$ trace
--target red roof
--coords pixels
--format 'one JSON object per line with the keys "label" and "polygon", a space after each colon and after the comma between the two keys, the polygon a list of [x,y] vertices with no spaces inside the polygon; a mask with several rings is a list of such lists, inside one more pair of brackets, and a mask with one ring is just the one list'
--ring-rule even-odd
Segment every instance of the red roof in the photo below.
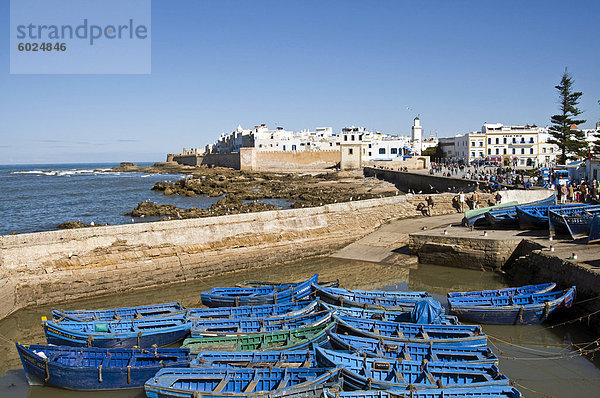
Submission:
{"label": "red roof", "polygon": [[570,127],[571,130],[577,130],[579,129],[577,125],[576,124],[572,124]]}

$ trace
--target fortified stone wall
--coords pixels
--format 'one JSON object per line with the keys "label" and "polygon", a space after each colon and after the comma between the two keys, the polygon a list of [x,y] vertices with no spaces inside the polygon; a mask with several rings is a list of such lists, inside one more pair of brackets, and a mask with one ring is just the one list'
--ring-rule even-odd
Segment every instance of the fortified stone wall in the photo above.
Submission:
{"label": "fortified stone wall", "polygon": [[200,165],[211,165],[217,167],[223,167],[232,168],[238,170],[240,169],[240,154],[236,152],[232,153],[220,154],[206,154],[200,158]]}
{"label": "fortified stone wall", "polygon": [[259,170],[288,169],[292,169],[306,166],[323,168],[337,165],[340,161],[340,150],[314,151],[299,151],[295,152],[271,151],[261,151],[255,150],[255,168]]}
{"label": "fortified stone wall", "polygon": [[[320,207],[263,212],[207,218],[53,231],[28,234],[0,236],[0,318],[24,307],[51,304],[77,299],[152,287],[203,278],[218,274],[268,266],[305,257],[327,254],[371,232],[384,223],[395,218],[422,217],[422,213],[416,209],[419,203],[425,202],[425,195],[408,195],[335,204]],[[456,212],[452,205],[453,194],[434,195],[435,204],[432,215]]]}

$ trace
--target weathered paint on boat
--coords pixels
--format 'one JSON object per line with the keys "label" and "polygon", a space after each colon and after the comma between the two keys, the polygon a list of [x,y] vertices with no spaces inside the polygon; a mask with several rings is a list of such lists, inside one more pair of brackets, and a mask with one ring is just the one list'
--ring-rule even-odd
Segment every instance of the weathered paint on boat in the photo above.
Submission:
{"label": "weathered paint on boat", "polygon": [[456,315],[461,319],[471,322],[487,324],[535,324],[540,323],[547,319],[551,313],[559,308],[570,308],[575,300],[576,287],[571,288],[563,291],[542,293],[509,297],[494,298],[489,300],[488,306],[480,301],[475,301],[471,303],[465,300],[450,303],[450,312]]}
{"label": "weathered paint on boat", "polygon": [[487,298],[503,296],[511,296],[536,293],[543,293],[551,291],[556,287],[556,283],[551,282],[547,283],[534,285],[529,285],[518,287],[490,290],[466,292],[449,292],[447,295],[448,298]]}
{"label": "weathered paint on boat", "polygon": [[113,321],[108,322],[102,321],[89,321],[85,322],[69,321],[42,321],[48,344],[75,346],[109,348],[128,348],[135,347],[148,348],[155,345],[161,347],[172,344],[183,339],[190,334],[191,323],[183,316],[171,318],[156,318],[145,320]]}
{"label": "weathered paint on boat", "polygon": [[29,383],[33,385],[45,385],[74,390],[105,390],[135,388],[143,387],[144,383],[159,370],[165,367],[187,367],[190,361],[189,350],[180,348],[162,349],[109,349],[77,347],[34,345],[22,345],[17,343],[16,347],[20,356]]}
{"label": "weathered paint on boat", "polygon": [[365,358],[357,355],[315,347],[316,359],[320,366],[341,366],[343,370],[343,377],[344,383],[354,389],[407,389],[410,385],[419,388],[478,387],[496,385],[503,385],[508,386],[509,380],[506,376],[500,373],[495,364],[480,364],[465,362],[438,362],[398,361],[393,359],[377,358]]}
{"label": "weathered paint on boat", "polygon": [[191,338],[186,339],[183,343],[183,347],[189,348],[192,353],[209,350],[224,351],[251,351],[304,349],[327,340],[327,332],[335,326],[335,321],[327,324],[294,329],[286,331],[280,331],[241,335],[213,337]]}
{"label": "weathered paint on boat", "polygon": [[383,357],[395,359],[400,361],[404,360],[452,362],[497,363],[499,358],[492,352],[490,348],[481,346],[467,346],[435,345],[420,343],[408,343],[389,340],[381,337],[377,339],[367,337],[341,334],[329,331],[329,339],[330,345],[335,349],[360,353],[372,357]]}
{"label": "weathered paint on boat", "polygon": [[212,368],[185,368],[181,369],[162,369],[145,383],[146,396],[150,398],[174,397],[181,398],[185,397],[194,398],[201,397],[205,398],[228,397],[255,397],[287,389],[299,391],[304,387],[320,385],[332,381],[337,381],[340,374],[340,368],[329,369],[323,368],[256,368],[252,369]]}
{"label": "weathered paint on boat", "polygon": [[209,307],[221,307],[225,306],[230,307],[235,306],[250,305],[276,304],[293,302],[299,300],[307,299],[312,291],[311,285],[317,284],[318,279],[318,275],[316,274],[307,280],[296,284],[263,287],[257,288],[228,288],[218,287],[201,293],[202,303]]}
{"label": "weathered paint on boat", "polygon": [[347,332],[351,334],[373,338],[377,339],[382,337],[388,340],[411,343],[418,343],[442,345],[481,346],[487,344],[487,336],[483,334],[479,326],[463,325],[424,325],[404,323],[399,323],[366,319],[362,319],[345,316],[340,316],[334,315],[337,325],[338,332],[342,333]]}

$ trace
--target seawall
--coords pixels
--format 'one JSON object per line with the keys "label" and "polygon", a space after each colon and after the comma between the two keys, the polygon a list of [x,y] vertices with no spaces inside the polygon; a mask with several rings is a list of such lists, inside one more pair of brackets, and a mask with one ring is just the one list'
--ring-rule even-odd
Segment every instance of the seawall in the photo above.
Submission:
{"label": "seawall", "polygon": [[[246,269],[263,267],[296,259],[330,253],[365,235],[393,218],[423,217],[416,205],[425,201],[425,195],[407,195],[334,204],[320,207],[284,210],[206,218],[43,232],[28,234],[0,236],[0,318],[22,308],[153,287],[203,278],[214,275]],[[453,213],[452,194],[436,195],[432,215]]]}
{"label": "seawall", "polygon": [[488,183],[464,179],[438,176],[425,174],[382,169],[371,167],[366,167],[363,169],[365,177],[375,177],[394,184],[401,191],[406,192],[410,189],[415,192],[431,193],[442,192],[457,192],[461,191],[468,192],[473,192],[478,186],[482,188]]}

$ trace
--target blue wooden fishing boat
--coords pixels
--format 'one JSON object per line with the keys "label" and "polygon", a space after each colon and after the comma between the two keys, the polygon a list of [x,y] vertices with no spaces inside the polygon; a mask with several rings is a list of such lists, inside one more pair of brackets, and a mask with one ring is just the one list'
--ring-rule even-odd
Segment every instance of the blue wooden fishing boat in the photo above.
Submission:
{"label": "blue wooden fishing boat", "polygon": [[286,315],[290,316],[313,313],[318,309],[318,300],[305,301],[299,301],[281,304],[250,305],[235,307],[194,308],[190,308],[187,313],[188,319],[224,319],[247,318],[268,318]]}
{"label": "blue wooden fishing boat", "polygon": [[16,346],[30,385],[45,385],[74,390],[104,390],[143,387],[144,383],[158,371],[166,367],[187,367],[190,361],[189,350],[180,348],[164,349],[110,349],[39,345],[24,345],[17,343]]}
{"label": "blue wooden fishing boat", "polygon": [[327,382],[336,382],[340,374],[340,369],[312,368],[257,368],[251,369],[235,368],[181,368],[179,369],[162,369],[153,377],[148,380],[145,385],[145,390],[147,397],[152,398],[167,397],[188,398],[245,397],[255,397],[288,389],[290,393],[299,392],[305,387],[320,385]]}
{"label": "blue wooden fishing boat", "polygon": [[507,297],[496,297],[484,299],[476,298],[457,298],[449,299],[450,311],[461,319],[471,322],[493,324],[534,324],[544,322],[553,311],[559,308],[570,308],[575,300],[576,287],[574,286],[569,289],[561,291],[529,294]]}
{"label": "blue wooden fishing boat", "polygon": [[272,367],[285,368],[310,367],[315,366],[315,359],[313,350],[303,350],[262,351],[239,351],[235,352],[223,351],[202,351],[190,362],[190,366],[195,367],[243,367],[247,368],[260,367]]}
{"label": "blue wooden fishing boat", "polygon": [[283,316],[272,318],[249,318],[209,320],[203,319],[194,321],[191,328],[191,338],[204,337],[229,336],[237,335],[289,330],[303,327],[316,326],[330,323],[332,320],[332,315],[333,311],[327,310],[309,314],[298,315],[289,317]]}
{"label": "blue wooden fishing boat", "polygon": [[367,390],[345,391],[339,391],[335,389],[329,389],[325,388],[323,391],[323,398],[522,398],[521,394],[516,388],[508,386],[481,386],[483,387],[465,388],[422,389],[413,389],[405,391],[395,390]]}
{"label": "blue wooden fishing boat", "polygon": [[519,227],[522,229],[538,229],[547,228],[548,224],[548,213],[552,210],[557,210],[570,208],[581,207],[581,204],[563,204],[565,205],[543,206],[516,206],[516,212],[519,223]]}
{"label": "blue wooden fishing boat", "polygon": [[487,337],[478,325],[430,325],[406,323],[400,323],[333,315],[336,321],[338,333],[346,333],[378,339],[383,338],[397,342],[418,343],[441,345],[478,346],[487,344]]}
{"label": "blue wooden fishing boat", "polygon": [[453,362],[497,363],[499,358],[492,352],[490,348],[481,346],[466,346],[436,345],[416,343],[405,343],[386,339],[381,337],[377,339],[359,336],[341,334],[331,331],[328,334],[330,344],[334,349],[355,352],[372,357],[383,357],[401,360]]}
{"label": "blue wooden fishing boat", "polygon": [[416,295],[403,295],[399,292],[391,292],[373,291],[369,292],[357,290],[350,290],[339,288],[326,288],[314,285],[313,287],[318,298],[322,301],[327,303],[344,307],[354,307],[376,309],[385,309],[399,311],[409,312],[413,310],[417,301],[423,298],[418,296],[427,293],[418,291]]}
{"label": "blue wooden fishing boat", "polygon": [[590,226],[590,230],[588,238],[588,244],[600,242],[600,214],[596,214],[594,217]]}
{"label": "blue wooden fishing boat", "polygon": [[47,320],[41,318],[48,344],[86,347],[115,348],[128,348],[135,347],[147,348],[155,345],[160,347],[172,344],[185,338],[190,333],[191,323],[183,316],[169,318],[156,318],[145,320],[113,321],[87,321],[87,322]]}
{"label": "blue wooden fishing boat", "polygon": [[319,344],[326,343],[327,339],[327,332],[335,327],[335,321],[328,324],[305,327],[283,331],[278,331],[250,334],[242,334],[226,336],[191,338],[186,339],[183,343],[183,347],[189,348],[192,353],[209,350],[224,351],[265,351],[298,350],[307,349]]}
{"label": "blue wooden fishing boat", "polygon": [[492,210],[497,210],[513,206],[518,205],[518,202],[512,201],[500,204],[476,209],[468,210],[464,213],[464,216],[462,221],[462,225],[470,227],[475,226],[484,226],[486,223],[485,217],[485,213]]}
{"label": "blue wooden fishing boat", "polygon": [[527,207],[549,206],[556,205],[556,193],[545,199],[520,205],[510,206],[504,207],[500,209],[493,209],[485,213],[484,216],[488,225],[498,228],[513,228],[518,226],[519,221],[516,208],[519,206],[520,208]]}
{"label": "blue wooden fishing boat", "polygon": [[596,214],[600,214],[600,206],[587,206],[585,207],[577,207],[566,209],[560,209],[549,211],[549,231],[550,235],[555,235],[557,231],[568,233],[573,240],[588,237],[590,232],[593,219]]}
{"label": "blue wooden fishing boat", "polygon": [[214,307],[250,305],[256,305],[286,303],[307,299],[312,291],[311,286],[318,283],[318,275],[316,274],[307,280],[301,283],[262,287],[256,288],[231,288],[217,287],[201,293],[202,303],[208,307]]}
{"label": "blue wooden fishing boat", "polygon": [[101,321],[122,320],[145,319],[159,317],[170,317],[179,315],[185,313],[186,309],[178,302],[166,303],[133,307],[125,307],[109,309],[89,310],[71,310],[67,311],[63,310],[52,309],[52,314],[54,319],[62,320],[85,321]]}
{"label": "blue wooden fishing boat", "polygon": [[438,362],[398,361],[393,359],[379,358],[367,358],[358,355],[316,347],[315,351],[316,359],[319,365],[324,367],[341,366],[343,370],[344,386],[348,386],[352,389],[406,389],[410,386],[417,388],[441,388],[464,387],[476,387],[498,385],[508,386],[509,380],[506,376],[500,373],[496,365],[464,362]]}
{"label": "blue wooden fishing boat", "polygon": [[465,298],[486,298],[502,296],[512,296],[524,294],[541,293],[549,292],[556,287],[556,283],[548,283],[533,285],[528,285],[519,287],[498,289],[496,290],[490,290],[466,292],[450,292],[446,294],[449,299],[462,297]]}
{"label": "blue wooden fishing boat", "polygon": [[[353,307],[342,307],[320,302],[320,307],[324,309],[330,309],[335,311],[339,314],[360,318],[384,320],[395,322],[414,322],[415,320],[413,315],[414,309],[410,312],[393,310],[368,309]],[[427,322],[420,322],[423,323],[453,325],[460,323],[457,317],[448,315],[441,315]]]}

